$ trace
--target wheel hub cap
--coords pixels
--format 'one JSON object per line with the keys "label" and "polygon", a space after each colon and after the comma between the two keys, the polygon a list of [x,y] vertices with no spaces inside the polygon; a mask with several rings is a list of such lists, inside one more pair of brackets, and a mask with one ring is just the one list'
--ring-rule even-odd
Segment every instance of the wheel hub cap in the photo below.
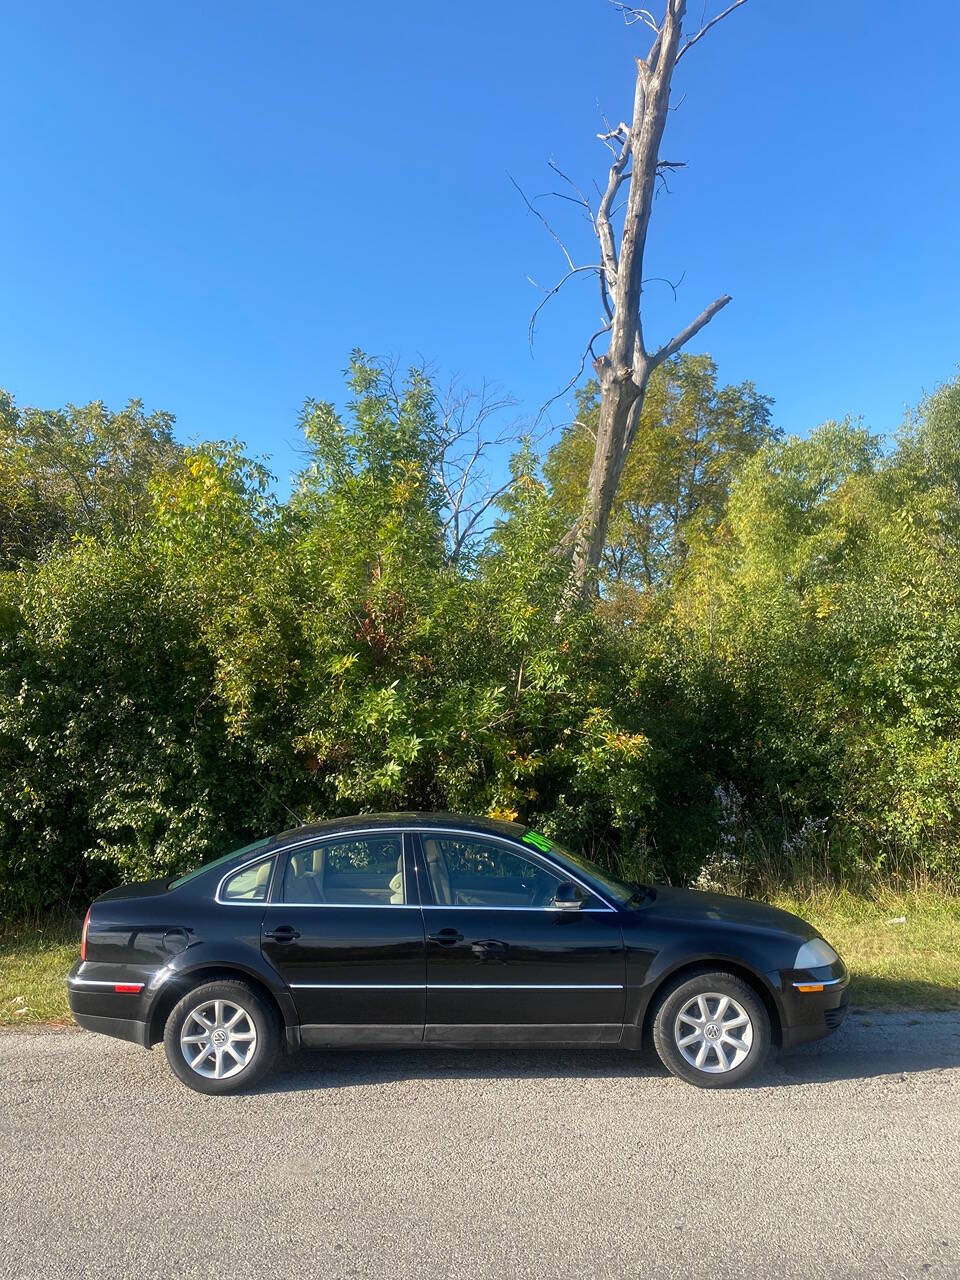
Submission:
{"label": "wheel hub cap", "polygon": [[257,1031],[250,1014],[241,1006],[230,1001],[219,999],[203,1002],[190,1011],[183,1022],[180,1035],[180,1046],[184,1059],[191,1070],[206,1078],[223,1079],[233,1076],[244,1070],[254,1056],[257,1045]]}
{"label": "wheel hub cap", "polygon": [[674,1037],[677,1048],[687,1063],[699,1071],[711,1074],[724,1073],[733,1069],[745,1060],[753,1046],[754,1030],[752,1021],[745,1008],[734,999],[721,993],[705,993],[694,997],[682,1007],[675,1020]]}

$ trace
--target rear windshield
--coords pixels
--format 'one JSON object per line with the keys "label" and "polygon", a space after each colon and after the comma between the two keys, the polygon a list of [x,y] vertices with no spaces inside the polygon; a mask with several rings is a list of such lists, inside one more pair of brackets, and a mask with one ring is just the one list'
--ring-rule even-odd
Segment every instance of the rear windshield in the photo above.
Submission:
{"label": "rear windshield", "polygon": [[215,860],[202,865],[170,882],[167,889],[173,889],[189,882],[212,869],[228,863],[239,856],[252,852],[267,845],[272,837],[266,837],[240,848],[235,849]]}

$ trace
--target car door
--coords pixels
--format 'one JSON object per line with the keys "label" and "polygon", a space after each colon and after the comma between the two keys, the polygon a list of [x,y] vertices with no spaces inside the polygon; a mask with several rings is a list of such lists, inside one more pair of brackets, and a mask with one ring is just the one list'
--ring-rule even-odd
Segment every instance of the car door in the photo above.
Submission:
{"label": "car door", "polygon": [[401,832],[378,831],[342,833],[285,850],[261,927],[261,951],[290,987],[300,1017],[302,1042],[306,1045],[420,1042],[425,1020],[425,952],[424,931],[412,855]]}
{"label": "car door", "polygon": [[[426,1040],[591,1042],[620,1040],[625,998],[624,944],[617,911],[583,885],[574,885],[564,870],[506,840],[437,828],[420,832],[417,851],[426,933]],[[562,885],[561,897],[578,897],[578,907],[562,909],[554,905]]]}

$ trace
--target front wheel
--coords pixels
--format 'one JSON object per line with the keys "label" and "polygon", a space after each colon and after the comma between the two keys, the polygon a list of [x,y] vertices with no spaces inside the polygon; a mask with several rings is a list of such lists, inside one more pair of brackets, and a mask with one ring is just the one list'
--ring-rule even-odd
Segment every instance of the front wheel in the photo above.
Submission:
{"label": "front wheel", "polygon": [[741,1083],[764,1061],[770,1044],[770,1018],[762,1002],[752,988],[732,973],[721,971],[701,972],[682,980],[662,997],[652,1025],[654,1043],[661,1061],[672,1073],[694,1085],[711,1088],[726,1087]]}
{"label": "front wheel", "polygon": [[224,980],[205,983],[188,992],[171,1011],[165,1026],[164,1047],[171,1068],[181,1081],[198,1092],[220,1095],[250,1088],[264,1076],[273,1064],[279,1048],[278,1020],[274,1012],[250,986],[240,981]]}

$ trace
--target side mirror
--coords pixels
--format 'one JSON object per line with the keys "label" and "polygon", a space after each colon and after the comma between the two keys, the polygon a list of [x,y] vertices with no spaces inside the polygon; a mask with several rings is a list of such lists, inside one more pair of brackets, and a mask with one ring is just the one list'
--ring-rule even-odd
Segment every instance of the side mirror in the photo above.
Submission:
{"label": "side mirror", "polygon": [[579,889],[571,882],[563,882],[558,887],[555,895],[550,905],[556,909],[564,911],[579,911],[582,907],[582,900]]}

